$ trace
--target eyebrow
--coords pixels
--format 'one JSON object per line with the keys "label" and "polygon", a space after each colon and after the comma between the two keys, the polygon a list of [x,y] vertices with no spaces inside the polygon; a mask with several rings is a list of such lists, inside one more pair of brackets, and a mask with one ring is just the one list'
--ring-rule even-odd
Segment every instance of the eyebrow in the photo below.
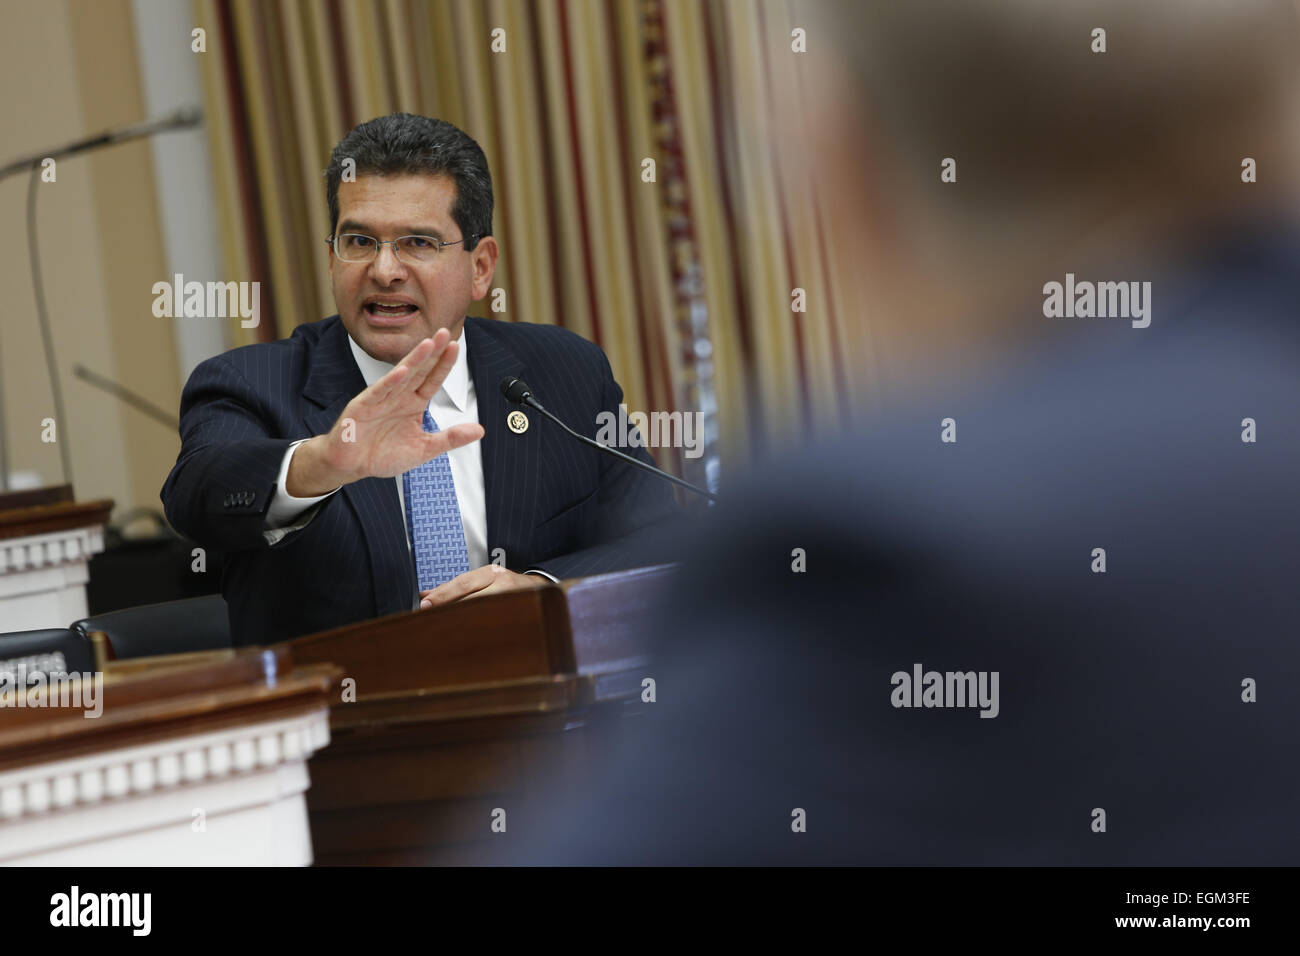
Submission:
{"label": "eyebrow", "polygon": [[[434,227],[428,226],[416,226],[408,225],[398,227],[400,235],[422,235],[440,239],[444,238],[442,231]],[[348,219],[341,222],[337,229],[338,233],[357,232],[372,234],[376,232],[366,224],[352,219]]]}

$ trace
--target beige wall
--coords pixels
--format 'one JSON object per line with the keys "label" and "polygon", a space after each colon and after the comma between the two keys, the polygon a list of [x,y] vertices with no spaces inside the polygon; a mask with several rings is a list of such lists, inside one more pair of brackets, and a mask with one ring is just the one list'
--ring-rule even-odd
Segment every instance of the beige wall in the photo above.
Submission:
{"label": "beige wall", "polygon": [[[147,142],[139,141],[59,161],[56,183],[41,183],[38,198],[38,231],[44,284],[68,420],[57,436],[70,444],[75,492],[80,499],[112,497],[120,511],[137,506],[160,507],[158,492],[179,448],[179,438],[162,425],[72,376],[76,363],[121,382],[174,414],[180,388],[172,322],[152,316],[152,284],[167,277],[155,198],[151,154]],[[0,89],[0,130],[4,130],[0,161],[144,118],[129,0],[0,0]],[[4,392],[11,471],[38,471],[44,485],[62,481],[58,448],[41,442],[40,419],[54,414],[34,304],[25,233],[27,176],[0,181],[0,280],[6,293],[0,301],[0,379]]]}

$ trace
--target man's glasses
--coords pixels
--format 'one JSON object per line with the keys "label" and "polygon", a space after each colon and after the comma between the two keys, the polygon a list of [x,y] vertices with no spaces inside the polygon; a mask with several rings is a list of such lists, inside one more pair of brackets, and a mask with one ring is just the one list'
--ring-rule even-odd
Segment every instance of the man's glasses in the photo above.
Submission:
{"label": "man's glasses", "polygon": [[[347,233],[326,238],[326,242],[332,245],[335,255],[342,260],[352,262],[368,262],[376,257],[381,246],[390,243],[399,259],[412,264],[427,264],[436,259],[442,248],[464,242],[465,238],[453,241],[444,241],[430,236],[410,235],[387,241],[382,241],[363,234]],[[474,235],[471,240],[480,237]]]}

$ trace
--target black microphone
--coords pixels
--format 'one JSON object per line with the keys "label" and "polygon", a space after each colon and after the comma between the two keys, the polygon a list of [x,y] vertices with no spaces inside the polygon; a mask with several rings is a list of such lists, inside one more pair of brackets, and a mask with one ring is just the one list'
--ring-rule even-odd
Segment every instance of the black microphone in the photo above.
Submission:
{"label": "black microphone", "polygon": [[515,377],[509,376],[501,380],[500,387],[502,393],[511,403],[519,404],[527,403],[535,406],[544,411],[533,397],[529,387],[521,380]]}
{"label": "black microphone", "polygon": [[542,406],[540,402],[534,397],[528,385],[516,377],[508,376],[500,382],[500,391],[507,400],[515,404],[524,404],[533,408],[560,426],[564,431],[586,444],[618,458],[623,461],[714,501],[718,500],[717,496],[706,490],[611,447],[602,444],[573,430],[557,417]]}

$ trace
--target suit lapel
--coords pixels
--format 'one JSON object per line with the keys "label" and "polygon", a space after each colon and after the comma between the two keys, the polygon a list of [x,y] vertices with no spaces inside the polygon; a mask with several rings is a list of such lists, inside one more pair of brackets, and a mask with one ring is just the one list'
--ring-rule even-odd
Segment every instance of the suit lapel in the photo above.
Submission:
{"label": "suit lapel", "polygon": [[[495,320],[467,317],[465,327],[470,373],[474,383],[480,424],[484,427],[485,437],[481,440],[489,558],[494,547],[507,547],[506,563],[514,566],[514,558],[507,550],[533,527],[513,519],[515,514],[533,516],[538,483],[538,433],[531,430],[522,435],[514,434],[506,425],[507,414],[520,408],[508,402],[499,390],[500,381],[507,376],[525,377],[529,368],[494,335]],[[535,427],[537,415],[530,411],[529,415]]]}
{"label": "suit lapel", "polygon": [[[377,612],[381,615],[410,609],[416,586],[414,569],[408,548],[395,482],[393,478],[369,478],[343,486],[342,493],[355,513],[369,554]],[[323,331],[310,359],[311,367],[302,393],[309,403],[304,419],[310,435],[324,434],[333,426],[349,401],[365,388],[365,382],[352,354],[345,326],[337,318]],[[339,568],[341,577],[349,569]]]}

